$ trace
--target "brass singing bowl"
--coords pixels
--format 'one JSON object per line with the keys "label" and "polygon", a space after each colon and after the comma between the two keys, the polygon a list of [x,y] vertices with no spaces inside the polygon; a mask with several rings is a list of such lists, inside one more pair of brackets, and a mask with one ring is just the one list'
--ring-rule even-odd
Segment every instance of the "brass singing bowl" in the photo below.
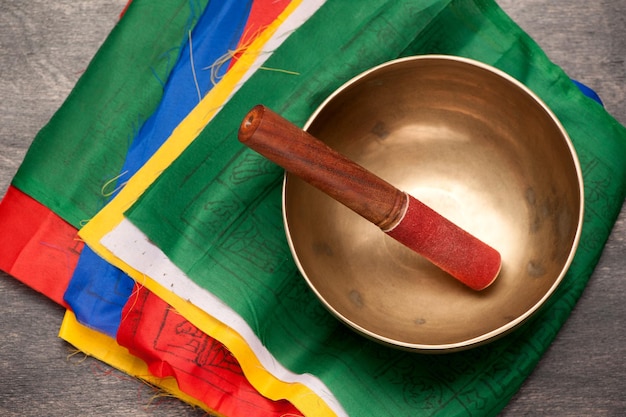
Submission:
{"label": "brass singing bowl", "polygon": [[451,352],[483,344],[513,330],[539,309],[560,284],[572,260],[580,237],[583,214],[583,181],[578,158],[565,130],[547,106],[523,85],[501,71],[471,60],[447,56],[422,56],[396,60],[371,69],[343,85],[316,110],[305,127],[308,132],[402,190],[408,192],[499,251],[504,264],[496,282],[481,292],[468,288],[339,203],[291,174],[286,174],[283,193],[283,214],[289,243],[300,272],[323,304],[343,322],[366,336],[389,345],[424,352]]}

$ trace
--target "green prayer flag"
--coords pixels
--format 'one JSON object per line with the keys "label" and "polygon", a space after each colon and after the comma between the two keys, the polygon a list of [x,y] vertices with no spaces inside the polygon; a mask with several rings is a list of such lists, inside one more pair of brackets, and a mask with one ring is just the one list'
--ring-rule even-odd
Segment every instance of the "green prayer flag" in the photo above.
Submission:
{"label": "green prayer flag", "polygon": [[135,5],[127,10],[127,14],[114,28],[65,102],[34,140],[12,183],[16,187],[47,207],[77,228],[101,209],[109,198],[103,187],[108,183],[114,182],[124,163],[129,148],[139,129],[160,103],[165,84],[191,31],[208,3],[208,0],[189,1],[181,0],[158,2],[136,0]]}

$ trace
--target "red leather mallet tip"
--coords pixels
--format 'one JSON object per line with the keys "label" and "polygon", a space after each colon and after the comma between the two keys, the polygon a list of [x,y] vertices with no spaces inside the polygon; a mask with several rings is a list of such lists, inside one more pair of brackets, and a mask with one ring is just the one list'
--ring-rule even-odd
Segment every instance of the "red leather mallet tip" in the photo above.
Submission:
{"label": "red leather mallet tip", "polygon": [[501,257],[499,252],[450,221],[417,199],[407,194],[408,201],[405,215],[393,229],[384,231],[390,236],[417,252],[466,285],[475,290],[485,289],[495,281],[501,269]]}
{"label": "red leather mallet tip", "polygon": [[474,290],[482,290],[493,283],[501,270],[501,256],[496,250],[453,223],[415,198],[388,183],[262,105],[257,105],[245,116],[239,128],[239,140],[246,145],[329,195],[379,227],[387,234],[426,258],[458,280]]}

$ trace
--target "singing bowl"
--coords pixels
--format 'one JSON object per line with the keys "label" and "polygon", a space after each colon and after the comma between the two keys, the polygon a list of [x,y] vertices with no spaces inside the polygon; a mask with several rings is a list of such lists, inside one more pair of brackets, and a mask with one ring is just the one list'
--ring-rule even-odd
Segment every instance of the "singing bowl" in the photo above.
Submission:
{"label": "singing bowl", "polygon": [[399,59],[374,68],[352,79],[326,99],[308,121],[304,129],[320,140],[425,203],[500,252],[503,266],[496,282],[481,292],[468,288],[355,213],[293,175],[286,174],[283,192],[283,214],[288,241],[298,268],[317,297],[341,321],[366,336],[388,345],[423,352],[446,352],[462,350],[488,342],[513,330],[535,313],[557,288],[572,261],[580,236],[583,214],[583,184],[579,162],[567,133],[549,108],[524,85],[495,68],[464,58],[432,55]]}

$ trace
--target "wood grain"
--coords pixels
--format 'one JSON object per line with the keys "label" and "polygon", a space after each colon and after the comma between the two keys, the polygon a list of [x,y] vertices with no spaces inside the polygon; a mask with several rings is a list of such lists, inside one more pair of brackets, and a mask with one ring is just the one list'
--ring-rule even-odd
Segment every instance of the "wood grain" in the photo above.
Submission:
{"label": "wood grain", "polygon": [[406,209],[407,198],[403,192],[374,174],[328,146],[263,105],[257,105],[244,117],[239,130],[239,140],[247,146],[335,199],[383,230],[391,229],[399,223]]}

